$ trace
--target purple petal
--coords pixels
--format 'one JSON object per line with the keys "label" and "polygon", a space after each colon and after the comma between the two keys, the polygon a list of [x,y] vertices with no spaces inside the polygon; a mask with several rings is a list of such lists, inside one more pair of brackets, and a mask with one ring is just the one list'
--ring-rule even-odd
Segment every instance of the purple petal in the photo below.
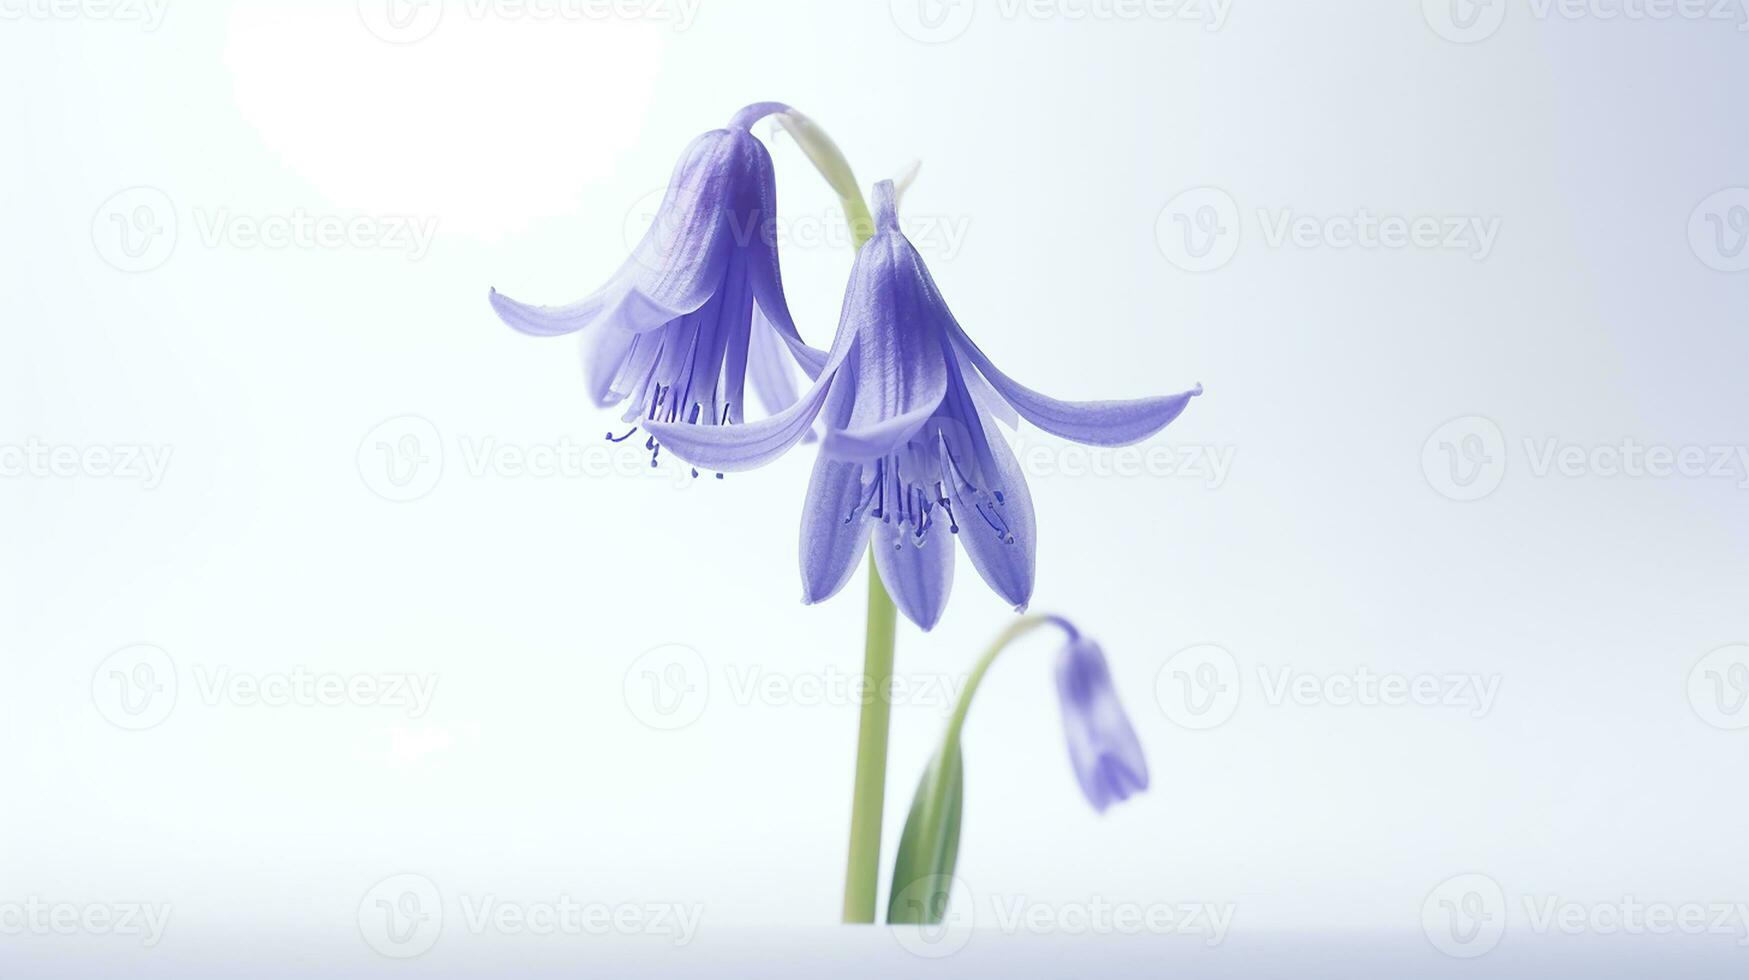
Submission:
{"label": "purple petal", "polygon": [[621,367],[612,384],[613,393],[620,398],[628,399],[622,421],[631,422],[643,418],[648,409],[649,388],[654,380],[654,371],[665,349],[662,332],[650,332],[637,335],[639,339],[623,361]]}
{"label": "purple petal", "polygon": [[952,584],[954,557],[951,535],[936,533],[925,534],[920,545],[911,533],[881,524],[872,537],[872,547],[877,568],[884,584],[899,610],[924,631],[932,629],[944,612]]}
{"label": "purple petal", "polygon": [[822,453],[836,459],[859,461],[871,461],[898,451],[929,421],[939,406],[941,399],[939,395],[932,401],[927,401],[904,413],[859,427],[829,430],[822,446]]}
{"label": "purple petal", "polygon": [[1108,667],[1098,644],[1081,636],[1070,640],[1058,657],[1056,672],[1065,738],[1072,766],[1089,803],[1100,811],[1146,788],[1150,780],[1143,750],[1112,685]]}
{"label": "purple petal", "polygon": [[958,515],[959,539],[974,567],[989,587],[1018,611],[1029,605],[1034,589],[1037,539],[1035,511],[1025,477],[1013,452],[990,425],[984,424],[984,431],[995,467],[995,488],[1003,492],[1003,501],[999,504],[985,503],[980,506],[994,510],[993,521],[975,509]]}
{"label": "purple petal", "polygon": [[610,286],[582,300],[567,305],[550,307],[536,306],[516,301],[492,289],[489,294],[489,302],[502,321],[518,331],[535,336],[556,336],[575,332],[582,329],[598,318],[618,300],[617,290]]}
{"label": "purple petal", "polygon": [[788,409],[762,420],[740,425],[693,425],[678,423],[648,422],[644,426],[658,442],[679,458],[699,468],[725,472],[741,471],[756,468],[780,456],[806,436],[826,397],[833,375],[827,374]]}
{"label": "purple petal", "polygon": [[780,456],[809,434],[812,423],[835,390],[839,392],[841,402],[844,388],[834,383],[855,347],[855,327],[841,322],[838,335],[815,383],[790,407],[765,419],[741,425],[703,426],[656,422],[646,423],[646,429],[675,455],[697,467],[726,472],[756,468]]}
{"label": "purple petal", "polygon": [[736,322],[718,328],[725,333],[726,348],[722,368],[721,402],[728,414],[725,420],[736,425],[745,422],[747,417],[746,411],[748,371],[752,333],[751,304],[740,313]]}
{"label": "purple petal", "polygon": [[946,311],[932,305],[933,291],[919,256],[896,229],[879,233],[859,254],[852,271],[841,322],[854,336],[856,358],[851,376],[856,388],[849,421],[828,434],[823,451],[842,458],[869,460],[898,451],[930,418],[949,392],[949,372],[941,327]]}
{"label": "purple petal", "polygon": [[758,219],[748,213],[747,188],[752,153],[747,144],[762,150],[757,140],[746,133],[718,129],[694,139],[677,164],[652,223],[619,273],[637,292],[658,306],[689,312],[701,307],[721,283],[736,246],[736,223]]}
{"label": "purple petal", "polygon": [[[759,310],[811,377],[817,377],[826,360],[826,354],[808,346],[802,339],[793,321],[784,292],[776,236],[755,234],[743,242],[755,299]],[[745,134],[746,163],[756,195],[753,202],[759,222],[767,221],[777,214],[776,183],[769,151],[756,139]]]}
{"label": "purple petal", "polygon": [[1011,430],[1018,429],[1020,418],[1014,407],[999,395],[985,378],[975,369],[961,370],[960,377],[969,393],[971,400],[979,412],[1000,422]]}
{"label": "purple petal", "polygon": [[1083,444],[1102,446],[1122,446],[1137,442],[1159,431],[1176,419],[1192,398],[1202,393],[1201,387],[1174,395],[1130,400],[1071,402],[1054,399],[1019,384],[1000,371],[957,324],[954,328],[956,344],[998,391],[1024,418],[1046,431]]}
{"label": "purple petal", "polygon": [[637,342],[638,335],[612,326],[603,326],[585,332],[582,337],[582,355],[588,392],[596,407],[606,407],[618,402],[624,395],[614,391],[614,385]]}
{"label": "purple petal", "polygon": [[714,396],[709,403],[710,419],[722,422],[724,410],[728,421],[739,423],[745,421],[746,379],[751,334],[755,317],[750,282],[742,261],[733,261],[721,291],[701,312],[710,310],[713,303],[717,306],[714,324],[700,324],[714,334],[710,356],[694,366],[693,378],[710,378]]}
{"label": "purple petal", "polygon": [[800,563],[803,585],[803,602],[810,604],[825,600],[840,591],[850,580],[867,545],[870,523],[859,507],[863,493],[862,468],[857,464],[831,460],[821,456],[816,461],[803,509],[800,542]]}
{"label": "purple petal", "polygon": [[794,404],[799,396],[789,352],[761,310],[756,309],[753,318],[748,359],[749,380],[754,393],[768,414],[775,414]]}
{"label": "purple petal", "polygon": [[[598,322],[633,332],[652,330],[701,308],[721,287],[735,250],[732,220],[746,206],[744,186],[764,149],[749,133],[717,130],[694,139],[677,164],[654,221],[629,258],[605,287],[586,299],[565,306],[543,307],[518,302],[493,290],[490,297],[493,308],[507,324],[528,334],[551,335],[575,332]],[[765,156],[763,176],[770,180],[769,156]]]}
{"label": "purple petal", "polygon": [[644,427],[677,457],[697,467],[723,472],[742,471],[758,467],[780,456],[809,434],[810,427],[836,386],[834,381],[853,347],[854,335],[841,323],[839,335],[817,381],[790,407],[765,419],[741,425],[691,425],[648,421]]}
{"label": "purple petal", "polygon": [[[576,332],[594,324],[639,333],[657,329],[672,320],[694,311],[698,307],[686,308],[665,305],[614,282],[600,291],[578,302],[562,306],[546,307],[522,303],[491,289],[489,300],[495,312],[508,325],[524,333],[539,336],[554,336]],[[711,297],[706,292],[699,299],[699,307]]]}

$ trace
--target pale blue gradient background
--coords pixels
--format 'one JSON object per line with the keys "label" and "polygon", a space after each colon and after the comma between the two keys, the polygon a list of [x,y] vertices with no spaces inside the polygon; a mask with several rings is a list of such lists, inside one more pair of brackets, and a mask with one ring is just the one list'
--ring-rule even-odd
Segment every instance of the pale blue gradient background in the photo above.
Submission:
{"label": "pale blue gradient background", "polygon": [[[1165,975],[1746,975],[1744,937],[1534,936],[1519,900],[1749,902],[1749,733],[1708,726],[1689,705],[1687,675],[1708,650],[1749,640],[1748,498],[1736,479],[1536,478],[1521,443],[1746,445],[1749,276],[1708,269],[1687,240],[1691,209],[1719,188],[1749,185],[1748,35],[1731,23],[1539,19],[1515,1],[1498,33],[1474,45],[1443,41],[1412,2],[1235,0],[1220,31],[1185,22],[1006,19],[986,0],[962,37],[921,45],[897,29],[889,5],[703,1],[693,25],[473,19],[457,1],[429,39],[393,46],[371,35],[354,3],[172,3],[158,31],[99,19],[0,19],[0,177],[0,445],[142,443],[174,449],[162,487],[102,479],[0,478],[0,719],[6,739],[0,901],[171,901],[175,919],[156,950],[117,937],[0,935],[7,975],[470,974],[597,967],[615,975],[795,969],[1062,975],[1102,967]],[[685,140],[761,98],[792,102],[834,133],[867,183],[923,160],[906,212],[965,224],[963,247],[929,257],[956,314],[1007,372],[1063,398],[1209,389],[1158,443],[1233,452],[1227,480],[1042,476],[1032,482],[1041,524],[1037,609],[1067,613],[1102,641],[1154,766],[1150,793],[1097,818],[1076,793],[1061,745],[1045,641],[1014,650],[988,678],[967,731],[968,803],[959,873],[979,896],[1232,904],[1231,939],[986,936],[944,961],[915,960],[884,931],[837,931],[855,708],[736,702],[727,671],[799,676],[858,669],[863,584],[818,608],[798,605],[794,529],[809,458],[678,492],[661,479],[469,476],[457,440],[595,443],[610,418],[584,404],[573,345],[512,336],[485,307],[487,286],[546,303],[582,296],[623,257],[628,210],[663,181]],[[704,905],[699,940],[472,937],[452,924],[434,951],[403,965],[361,941],[356,908],[374,882],[406,870],[428,875],[447,893]],[[1499,217],[1493,253],[1269,248],[1255,209]],[[274,708],[201,704],[194,666],[244,672],[435,673],[440,687],[425,718],[382,707]],[[1497,675],[1501,695],[1484,719],[1449,708],[1268,705],[1255,685],[1258,666],[1324,677],[1354,672]],[[222,208],[246,216],[411,214],[438,221],[431,252],[206,247],[194,219]],[[1498,879],[1513,906],[1504,942],[1479,961],[1448,960],[1422,937],[1422,902],[1442,880],[1473,871]],[[92,704],[92,674],[110,652],[141,642],[164,648],[182,671],[176,711],[149,732],[114,728]],[[356,452],[373,425],[406,414],[430,419],[445,439],[445,477],[423,500],[388,503],[361,477]],[[1184,730],[1155,703],[1161,665],[1194,643],[1229,649],[1249,679],[1233,720],[1209,732]],[[666,643],[694,647],[712,671],[709,705],[681,731],[652,731],[626,705],[626,675],[639,653]],[[182,228],[163,268],[127,275],[100,258],[92,217],[115,192],[144,184],[170,195]],[[1181,272],[1156,246],[1156,218],[1177,193],[1223,187],[1243,211],[1239,252],[1216,272]],[[1505,482],[1483,501],[1445,500],[1422,473],[1422,445],[1443,422],[1489,417],[1511,448]],[[955,602],[935,633],[901,629],[900,673],[957,676],[1007,613],[962,560]],[[848,252],[787,242],[784,273],[803,334],[823,345],[835,323]],[[887,851],[943,721],[939,704],[900,704],[894,716]],[[823,225],[831,197],[792,146],[775,141],[781,209]]]}

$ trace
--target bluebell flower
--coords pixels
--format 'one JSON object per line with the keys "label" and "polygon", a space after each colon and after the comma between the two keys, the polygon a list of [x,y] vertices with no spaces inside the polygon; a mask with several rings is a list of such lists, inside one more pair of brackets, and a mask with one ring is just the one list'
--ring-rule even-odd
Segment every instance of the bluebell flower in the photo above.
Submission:
{"label": "bluebell flower", "polygon": [[1148,768],[1139,740],[1116,694],[1105,657],[1097,643],[1073,633],[1056,660],[1056,677],[1069,758],[1084,794],[1093,808],[1103,812],[1107,807],[1147,788],[1149,781]]}
{"label": "bluebell flower", "polygon": [[1177,418],[1201,387],[1174,395],[1123,401],[1065,402],[1023,386],[998,369],[957,323],[920,256],[898,227],[892,184],[884,181],[875,188],[875,235],[859,251],[847,289],[838,333],[816,381],[793,405],[767,419],[737,427],[686,427],[659,422],[649,427],[679,458],[721,471],[755,468],[787,452],[822,417],[826,433],[803,508],[800,550],[804,602],[824,601],[846,585],[872,535],[878,572],[899,608],[925,631],[939,621],[951,588],[956,536],[977,572],[996,593],[1019,610],[1028,605],[1034,588],[1036,543],[1033,505],[1019,463],[991,420],[1014,425],[1021,416],[1046,432],[1098,447],[1132,444],[1157,432]]}
{"label": "bluebell flower", "polygon": [[[529,306],[492,290],[489,302],[504,323],[524,333],[547,336],[582,332],[588,393],[600,408],[625,403],[624,421],[635,425],[614,441],[623,441],[647,421],[718,426],[744,422],[748,375],[767,412],[779,412],[797,399],[793,363],[814,376],[826,356],[802,342],[784,298],[775,233],[775,180],[770,154],[748,129],[763,116],[789,109],[780,103],[759,103],[740,110],[726,128],[705,133],[690,144],[676,167],[653,224],[620,270],[598,292],[572,304],[554,307]],[[651,438],[645,442],[655,465],[661,444]]]}
{"label": "bluebell flower", "polygon": [[1141,745],[1117,697],[1105,658],[1097,644],[1081,635],[1072,623],[1061,616],[1029,615],[1012,620],[975,665],[959,695],[942,741],[919,785],[902,832],[895,861],[888,910],[890,923],[939,924],[943,919],[954,878],[965,802],[962,732],[973,699],[993,662],[1017,639],[1046,624],[1060,628],[1067,638],[1055,665],[1064,734],[1072,769],[1087,801],[1099,812],[1148,788],[1149,774]]}

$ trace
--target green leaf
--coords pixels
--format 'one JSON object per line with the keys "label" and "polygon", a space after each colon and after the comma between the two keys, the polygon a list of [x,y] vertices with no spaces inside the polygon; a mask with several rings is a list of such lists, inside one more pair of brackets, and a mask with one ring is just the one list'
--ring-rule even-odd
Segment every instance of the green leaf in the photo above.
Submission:
{"label": "green leaf", "polygon": [[963,770],[958,740],[946,745],[924,773],[901,835],[892,880],[887,922],[897,924],[938,924],[943,922],[951,892],[959,842],[963,796]]}

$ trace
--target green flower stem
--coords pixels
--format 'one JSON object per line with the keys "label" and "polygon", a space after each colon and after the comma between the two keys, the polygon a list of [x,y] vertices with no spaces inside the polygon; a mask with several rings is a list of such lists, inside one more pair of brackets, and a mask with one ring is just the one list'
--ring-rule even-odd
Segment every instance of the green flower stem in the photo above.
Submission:
{"label": "green flower stem", "polygon": [[[865,698],[860,715],[843,910],[844,923],[870,924],[876,921],[897,610],[880,577],[871,548],[868,564],[868,598],[864,652]],[[824,130],[806,116],[793,110],[774,116],[840,197],[855,249],[859,250],[875,233],[872,215],[846,158]],[[951,768],[940,763],[955,746],[974,691],[996,656],[1010,643],[1039,626],[1054,622],[1067,628],[1067,624],[1050,616],[1024,616],[1009,625],[977,664],[955,708],[943,748],[932,773],[931,806],[941,806]],[[916,167],[901,181],[907,185]]]}
{"label": "green flower stem", "polygon": [[[864,652],[865,698],[860,715],[843,909],[844,923],[873,924],[876,920],[880,872],[881,844],[891,705],[890,695],[896,638],[896,608],[879,575],[871,549],[868,562],[868,596]],[[826,165],[821,167],[839,193],[856,250],[873,236],[873,224],[868,206],[836,147],[821,132],[811,143],[810,156],[819,166],[824,158],[843,176],[836,180]]]}
{"label": "green flower stem", "polygon": [[932,810],[940,806],[947,797],[946,783],[950,775],[950,766],[939,764],[949,753],[958,751],[960,735],[973,698],[985,674],[1000,654],[1012,643],[1041,626],[1056,625],[1072,630],[1066,623],[1055,616],[1033,614],[1021,616],[1009,624],[995,639],[977,661],[957,701],[947,727],[931,776],[932,783],[927,799]]}
{"label": "green flower stem", "polygon": [[844,923],[875,923],[879,883],[882,826],[896,626],[896,609],[879,576],[871,550],[868,565],[868,595],[864,671],[867,681],[865,699],[861,708],[843,912]]}
{"label": "green flower stem", "polygon": [[1019,616],[1005,628],[992,642],[976,663],[966,685],[961,692],[949,721],[946,736],[946,741],[957,741],[969,710],[972,699],[983,677],[999,655],[1007,646],[1039,627],[1060,622],[1056,617],[1038,614]]}
{"label": "green flower stem", "polygon": [[[864,670],[868,691],[860,715],[843,910],[844,923],[875,923],[880,875],[880,862],[897,611],[879,575],[871,549],[868,564],[868,605],[865,631]],[[876,232],[872,215],[847,159],[823,128],[804,115],[792,110],[774,116],[840,198],[855,250],[859,250]]]}

